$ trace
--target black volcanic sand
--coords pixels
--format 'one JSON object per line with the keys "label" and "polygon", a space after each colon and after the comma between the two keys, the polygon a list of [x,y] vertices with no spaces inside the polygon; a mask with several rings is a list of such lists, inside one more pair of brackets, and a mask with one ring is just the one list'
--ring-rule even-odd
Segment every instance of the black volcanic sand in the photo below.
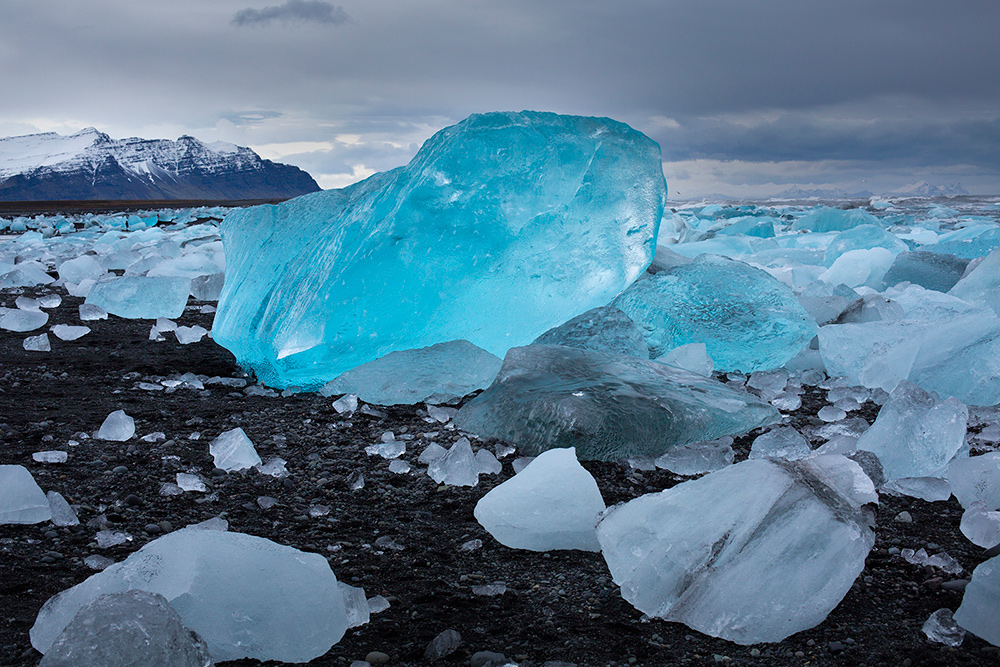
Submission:
{"label": "black volcanic sand", "polygon": [[[496,651],[527,666],[558,660],[581,665],[708,665],[728,662],[751,665],[996,665],[999,651],[970,634],[957,650],[930,643],[921,632],[922,623],[938,608],[958,609],[962,595],[940,584],[967,576],[985,557],[959,531],[961,507],[954,501],[932,503],[883,495],[877,519],[877,542],[858,581],[824,623],[778,643],[747,647],[708,637],[677,623],[646,619],[621,598],[599,554],[575,552],[538,553],[508,549],[491,538],[474,519],[473,506],[485,492],[513,475],[509,456],[499,476],[483,476],[477,488],[438,487],[416,462],[425,443],[414,440],[403,457],[415,466],[412,474],[391,474],[385,461],[362,451],[386,432],[419,434],[440,429],[439,443],[449,445],[459,434],[426,422],[419,406],[385,408],[386,417],[337,415],[329,400],[313,394],[261,398],[219,385],[166,393],[141,390],[137,382],[189,372],[205,376],[241,376],[232,356],[209,339],[183,347],[170,333],[166,342],[149,342],[150,322],[111,318],[89,323],[91,334],[67,343],[50,335],[50,353],[25,352],[21,341],[31,333],[0,332],[0,463],[25,465],[44,490],[57,490],[79,509],[82,527],[0,525],[0,665],[36,665],[41,656],[30,648],[28,631],[45,600],[93,574],[82,559],[99,553],[119,561],[154,537],[143,532],[148,524],[167,521],[173,529],[222,515],[232,528],[326,556],[338,579],[386,597],[392,605],[309,665],[348,665],[375,650],[389,655],[389,665],[425,665],[424,648],[440,631],[457,629],[465,643],[437,665],[465,665],[477,651]],[[290,477],[283,481],[253,473],[216,475],[207,444],[220,432],[242,426],[264,459],[276,455],[287,459]],[[615,463],[587,463],[609,505],[672,486],[685,479],[664,471],[640,472]],[[104,442],[88,439],[67,447],[77,432],[94,432],[108,414],[121,408],[136,419],[137,436],[162,430],[167,442]],[[955,577],[909,564],[889,549],[946,550],[966,569]],[[197,472],[212,485],[211,494],[190,493],[171,498],[158,495],[159,486],[180,471]],[[134,542],[101,551],[86,523],[102,512],[114,528],[134,535]],[[793,426],[818,423],[815,414],[825,403],[825,391],[809,388],[801,409],[791,414]],[[82,301],[62,294],[63,304],[51,312],[50,324],[80,324],[76,308]],[[33,451],[68,449],[67,464],[43,464],[32,461]],[[179,323],[210,328],[213,316],[189,307]],[[506,593],[490,597],[473,594],[473,585],[505,581]],[[332,507],[329,516],[309,519],[308,508],[316,503]],[[737,440],[738,460],[746,457],[754,433]],[[878,408],[869,402],[853,415],[873,421]],[[362,470],[365,487],[351,491],[347,476]],[[383,549],[375,544],[384,535],[403,546],[403,550]],[[273,496],[278,504],[264,511],[254,503],[259,496]],[[18,290],[0,292],[1,304],[11,308]],[[477,537],[482,548],[464,553],[459,546]],[[904,509],[912,515],[912,524],[893,520]],[[259,665],[255,660],[241,660],[230,665]]]}

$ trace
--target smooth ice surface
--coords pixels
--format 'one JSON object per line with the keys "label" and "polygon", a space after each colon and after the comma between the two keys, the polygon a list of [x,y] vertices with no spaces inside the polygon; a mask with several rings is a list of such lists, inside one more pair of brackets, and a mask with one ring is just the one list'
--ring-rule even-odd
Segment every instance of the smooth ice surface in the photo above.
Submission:
{"label": "smooth ice surface", "polygon": [[39,311],[34,311],[15,309],[0,309],[0,328],[17,332],[24,332],[33,331],[45,325],[49,318],[49,314]]}
{"label": "smooth ice surface", "polygon": [[884,275],[891,266],[895,258],[892,252],[884,248],[878,247],[869,249],[850,250],[839,256],[829,269],[818,276],[819,280],[835,285],[844,284],[852,288],[857,288],[865,286],[874,288],[881,285]]}
{"label": "smooth ice surface", "polygon": [[947,477],[953,493],[963,507],[970,508],[974,502],[982,502],[991,510],[1000,510],[1000,452],[990,452],[978,456],[956,459],[948,468]]}
{"label": "smooth ice surface", "polygon": [[90,321],[107,319],[108,313],[102,308],[93,304],[85,303],[78,307],[79,316],[82,321]]}
{"label": "smooth ice surface", "polygon": [[649,358],[649,351],[643,334],[632,320],[619,309],[609,306],[603,306],[588,311],[546,332],[532,342],[537,345],[559,345],[584,349],[590,349],[618,354],[635,356],[645,359]]}
{"label": "smooth ice surface", "polygon": [[951,289],[949,293],[968,302],[986,305],[993,309],[996,313],[1000,314],[1000,250],[996,250],[983,259],[978,265],[961,278]]}
{"label": "smooth ice surface", "polygon": [[508,547],[539,551],[559,549],[601,550],[594,529],[598,514],[606,508],[595,479],[577,462],[574,448],[549,450],[536,457],[528,466],[511,478],[495,487],[479,500],[474,511],[477,521],[498,541]]}
{"label": "smooth ice surface", "polygon": [[52,333],[61,340],[66,341],[76,340],[89,333],[91,329],[85,326],[76,326],[59,324],[51,327]]}
{"label": "smooth ice surface", "polygon": [[972,577],[964,592],[961,605],[954,615],[954,619],[961,627],[996,646],[1000,646],[1000,555],[981,563],[973,572]]}
{"label": "smooth ice surface", "polygon": [[963,275],[970,261],[951,255],[922,251],[914,251],[897,255],[893,263],[883,278],[883,285],[887,288],[905,281],[932,290],[947,292],[952,289]]}
{"label": "smooth ice surface", "polygon": [[842,231],[862,225],[878,225],[878,220],[872,214],[860,209],[844,209],[821,206],[808,211],[791,225],[791,230],[806,230],[814,232],[821,232]]}
{"label": "smooth ice surface", "polygon": [[829,267],[835,263],[837,259],[847,252],[854,250],[865,250],[877,247],[887,249],[895,256],[908,250],[908,246],[896,236],[887,232],[879,225],[864,224],[840,233],[832,240],[826,250],[824,258],[824,264]]}
{"label": "smooth ice surface", "polygon": [[213,663],[206,644],[198,635],[185,627],[179,615],[162,595],[139,590],[131,590],[98,596],[81,608],[48,650],[38,667],[210,667]]}
{"label": "smooth ice surface", "polygon": [[117,410],[108,415],[97,432],[94,437],[101,440],[114,441],[126,441],[135,435],[135,428],[134,419],[126,414],[123,410]]}
{"label": "smooth ice surface", "polygon": [[714,364],[707,352],[707,347],[705,343],[689,343],[672,349],[656,359],[657,362],[671,365],[702,376],[710,377],[714,369]]}
{"label": "smooth ice surface", "polygon": [[861,507],[878,500],[871,482],[856,463],[836,454],[793,461],[769,460],[746,461],[656,494],[649,494],[609,509],[597,525],[597,535],[614,581],[620,585],[623,597],[643,613],[687,625],[701,632],[742,644],[774,642],[822,622],[853,585],[874,542],[870,514]]}
{"label": "smooth ice surface", "polygon": [[666,193],[659,147],[647,137],[616,121],[534,112],[477,114],[432,136],[408,165],[375,175],[348,188],[315,193],[280,204],[233,211],[222,223],[227,275],[213,329],[215,339],[269,386],[316,388],[345,371],[394,351],[464,339],[498,356],[589,309],[606,304],[645,270],[652,259]]}
{"label": "smooth ice surface", "polygon": [[463,406],[454,419],[457,427],[484,437],[493,437],[515,444],[523,455],[533,455],[549,449],[575,447],[580,459],[621,460],[638,456],[658,456],[677,445],[739,433],[779,420],[778,411],[748,394],[735,391],[714,380],[662,364],[633,357],[567,347],[534,345],[510,350],[493,385]]}
{"label": "smooth ice surface", "polygon": [[499,358],[465,340],[458,340],[436,344],[425,348],[396,351],[347,371],[324,385],[321,391],[322,395],[354,394],[366,402],[379,405],[413,404],[423,402],[447,402],[488,386],[495,377],[502,363]]}
{"label": "smooth ice surface", "polygon": [[190,278],[170,277],[122,276],[96,283],[86,297],[86,303],[97,306],[111,314],[130,319],[155,319],[160,317],[175,318],[182,314],[188,298],[190,287]]}
{"label": "smooth ice surface", "polygon": [[749,455],[750,459],[763,458],[767,457],[794,460],[800,459],[813,453],[806,438],[793,428],[789,427],[778,427],[758,436],[753,442]]}
{"label": "smooth ice surface", "polygon": [[255,449],[252,442],[241,428],[237,427],[221,434],[210,443],[210,453],[213,457],[215,466],[224,470],[233,471],[245,469],[260,465],[262,461]]}
{"label": "smooth ice surface", "polygon": [[889,400],[882,406],[874,423],[859,438],[856,448],[874,453],[879,459],[889,480],[908,477],[922,477],[943,476],[949,463],[964,445],[968,415],[968,409],[953,397],[943,401],[909,382],[901,382],[893,392]]}
{"label": "smooth ice surface", "polygon": [[19,465],[0,465],[0,524],[34,524],[49,520],[52,516],[48,500],[27,469]]}
{"label": "smooth ice surface", "polygon": [[944,608],[933,612],[922,627],[922,631],[930,641],[955,647],[962,644],[966,631],[956,623],[951,610]]}
{"label": "smooth ice surface", "polygon": [[196,343],[200,341],[204,336],[208,334],[208,330],[198,325],[190,327],[184,326],[178,326],[174,331],[178,343],[183,345]]}
{"label": "smooth ice surface", "polygon": [[348,624],[340,587],[325,558],[254,536],[224,531],[183,529],[151,541],[129,557],[48,600],[42,608],[30,633],[32,645],[44,654],[79,609],[99,595],[138,589],[163,595],[180,616],[184,625],[201,635],[207,643],[212,656],[217,662],[245,657],[288,662],[306,662],[327,652],[343,635]]}
{"label": "smooth ice surface", "polygon": [[637,280],[612,303],[631,318],[645,333],[651,356],[655,358],[680,345],[703,342],[717,370],[750,372],[780,367],[801,351],[816,334],[817,327],[790,289],[762,270],[741,262],[714,255],[700,255],[694,262]]}

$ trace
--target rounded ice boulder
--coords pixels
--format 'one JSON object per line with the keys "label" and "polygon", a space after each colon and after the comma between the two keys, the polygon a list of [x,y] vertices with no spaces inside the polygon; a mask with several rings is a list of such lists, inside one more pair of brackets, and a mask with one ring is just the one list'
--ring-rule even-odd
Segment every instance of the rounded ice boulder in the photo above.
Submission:
{"label": "rounded ice boulder", "polygon": [[136,589],[164,595],[187,627],[199,634],[205,641],[215,662],[245,658],[305,663],[327,652],[345,633],[348,623],[341,589],[325,558],[255,536],[214,530],[184,529],[154,540],[130,556],[51,598],[43,605],[30,632],[32,646],[46,654],[57,637],[82,608],[98,596]]}
{"label": "rounded ice boulder", "polygon": [[390,353],[463,338],[501,358],[510,347],[527,344],[548,329],[611,300],[645,270],[652,259],[666,195],[659,146],[640,132],[614,120],[525,111],[477,114],[428,138],[409,165],[375,175],[345,189],[314,193],[279,204],[233,211],[222,222],[221,232],[226,255],[226,276],[213,329],[213,337],[268,386],[316,388],[347,370]]}

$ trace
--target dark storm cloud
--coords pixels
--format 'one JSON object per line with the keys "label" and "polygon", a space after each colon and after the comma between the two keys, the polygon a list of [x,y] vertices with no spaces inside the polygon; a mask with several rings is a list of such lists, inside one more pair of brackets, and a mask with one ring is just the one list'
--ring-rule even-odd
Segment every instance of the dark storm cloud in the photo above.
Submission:
{"label": "dark storm cloud", "polygon": [[349,21],[349,17],[343,7],[319,0],[290,0],[279,6],[270,6],[260,9],[248,8],[238,11],[232,19],[232,23],[239,26],[249,25],[253,26],[266,25],[274,21],[289,22],[308,22],[326,24],[341,24]]}

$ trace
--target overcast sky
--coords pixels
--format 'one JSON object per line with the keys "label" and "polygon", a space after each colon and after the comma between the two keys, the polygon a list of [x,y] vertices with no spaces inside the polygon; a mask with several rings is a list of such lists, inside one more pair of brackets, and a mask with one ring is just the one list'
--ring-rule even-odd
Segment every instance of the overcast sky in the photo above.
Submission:
{"label": "overcast sky", "polygon": [[302,166],[324,187],[340,187],[369,174],[406,163],[430,134],[475,112],[530,109],[617,118],[660,142],[671,197],[694,197],[712,193],[747,196],[772,194],[790,186],[887,191],[922,180],[939,184],[960,183],[972,193],[1000,193],[1000,3],[996,0],[634,0],[174,0],[159,3],[118,0],[0,0],[0,136],[47,131],[71,133],[92,125],[115,137],[176,138],[182,134],[251,146],[265,157]]}

